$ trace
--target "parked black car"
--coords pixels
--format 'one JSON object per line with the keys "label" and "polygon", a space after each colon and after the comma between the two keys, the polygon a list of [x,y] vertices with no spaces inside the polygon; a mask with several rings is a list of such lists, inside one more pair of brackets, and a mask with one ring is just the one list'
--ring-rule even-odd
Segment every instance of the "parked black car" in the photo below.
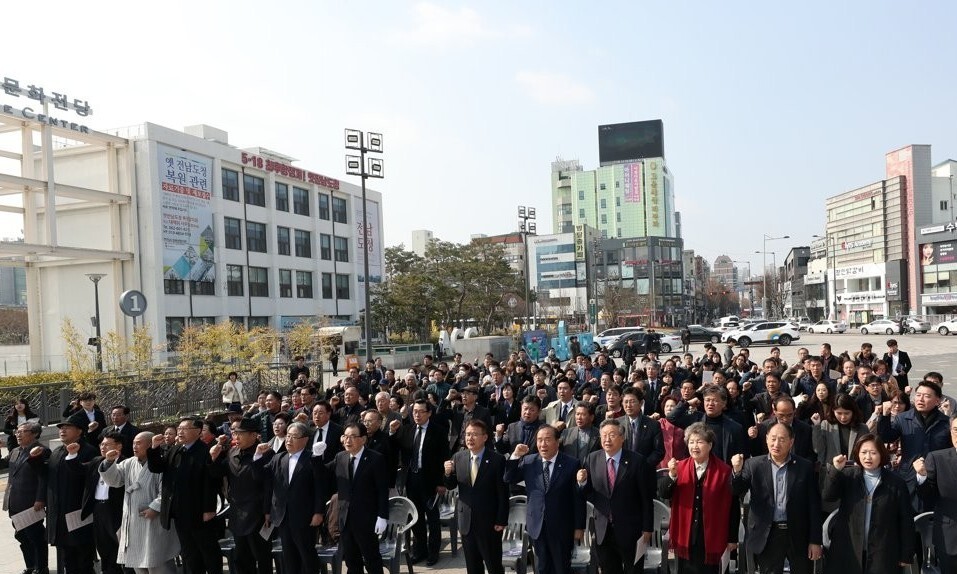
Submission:
{"label": "parked black car", "polygon": [[721,332],[716,330],[707,328],[700,325],[689,325],[688,328],[691,334],[691,342],[702,342],[721,343]]}
{"label": "parked black car", "polygon": [[644,342],[644,338],[649,334],[644,332],[636,332],[626,334],[618,338],[615,342],[608,346],[608,351],[611,356],[615,358],[621,357],[624,348],[628,340],[634,341],[632,345],[636,355],[642,355],[650,350],[657,353],[661,353],[660,333],[651,333],[653,340],[650,349],[645,349]]}

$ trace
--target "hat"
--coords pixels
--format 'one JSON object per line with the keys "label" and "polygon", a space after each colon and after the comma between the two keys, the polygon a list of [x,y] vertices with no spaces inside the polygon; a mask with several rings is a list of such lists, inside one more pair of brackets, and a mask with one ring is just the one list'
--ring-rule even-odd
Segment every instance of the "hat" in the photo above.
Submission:
{"label": "hat", "polygon": [[389,385],[390,383],[387,379],[383,378],[378,381],[379,386],[380,385]]}
{"label": "hat", "polygon": [[70,425],[83,430],[85,427],[78,422],[69,418],[68,420],[62,421],[56,424],[56,427],[59,428]]}
{"label": "hat", "polygon": [[227,415],[236,414],[241,414],[243,413],[241,405],[237,404],[230,404],[226,410]]}
{"label": "hat", "polygon": [[261,429],[259,423],[255,420],[247,418],[243,418],[238,424],[237,430],[239,431],[254,432],[258,433]]}

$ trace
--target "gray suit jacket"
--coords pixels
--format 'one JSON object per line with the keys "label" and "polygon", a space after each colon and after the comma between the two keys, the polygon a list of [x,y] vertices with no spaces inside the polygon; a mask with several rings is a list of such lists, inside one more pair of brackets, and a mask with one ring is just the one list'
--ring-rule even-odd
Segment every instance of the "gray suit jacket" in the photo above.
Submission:
{"label": "gray suit jacket", "polygon": [[[47,496],[47,477],[44,473],[39,472],[28,464],[29,450],[36,446],[42,446],[38,441],[25,449],[18,447],[11,451],[9,461],[8,485],[4,494],[3,509],[8,510],[11,516],[29,508],[37,501],[46,502]],[[44,446],[44,454],[40,458],[50,455],[50,450]]]}
{"label": "gray suit jacket", "polygon": [[566,429],[561,438],[560,447],[560,451],[577,459],[581,465],[584,465],[585,461],[590,453],[600,449],[598,428],[594,426],[590,427],[587,441],[579,443],[580,431],[577,426],[573,425]]}

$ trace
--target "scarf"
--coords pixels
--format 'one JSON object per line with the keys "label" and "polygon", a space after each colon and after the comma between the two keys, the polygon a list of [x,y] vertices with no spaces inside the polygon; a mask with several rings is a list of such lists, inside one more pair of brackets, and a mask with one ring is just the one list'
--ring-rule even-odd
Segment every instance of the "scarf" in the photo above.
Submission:
{"label": "scarf", "polygon": [[[702,513],[705,541],[705,564],[719,564],[720,559],[726,548],[729,540],[728,520],[731,504],[731,468],[712,452],[709,458],[706,470],[702,478]],[[678,462],[677,480],[672,497],[672,509],[669,533],[675,555],[686,560],[690,559],[690,541],[696,481],[695,464],[691,457]]]}

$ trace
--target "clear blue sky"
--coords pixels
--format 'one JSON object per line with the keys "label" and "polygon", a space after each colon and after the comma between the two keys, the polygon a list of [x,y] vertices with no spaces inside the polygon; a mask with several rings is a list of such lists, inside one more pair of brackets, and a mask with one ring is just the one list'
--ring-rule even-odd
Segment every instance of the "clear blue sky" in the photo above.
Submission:
{"label": "clear blue sky", "polygon": [[[383,192],[386,244],[409,243],[412,229],[429,228],[440,238],[464,243],[471,234],[514,231],[516,204],[537,206],[540,230],[549,231],[549,169],[553,158],[580,159],[588,170],[597,165],[597,124],[663,118],[667,160],[675,176],[677,203],[684,216],[685,245],[712,260],[721,253],[750,261],[758,274],[762,234],[791,235],[801,245],[823,229],[823,198],[883,178],[883,153],[911,143],[933,144],[934,163],[957,155],[954,110],[957,7],[951,2],[810,2],[801,4],[682,2],[382,2],[101,2],[91,5],[57,1],[6,3],[0,74],[84,97],[96,108],[89,126],[100,130],[150,121],[175,128],[204,122],[226,130],[237,147],[263,146],[296,157],[306,169],[344,178],[342,131],[346,126],[385,133],[387,178],[374,186]],[[779,263],[789,245],[778,241]]]}

